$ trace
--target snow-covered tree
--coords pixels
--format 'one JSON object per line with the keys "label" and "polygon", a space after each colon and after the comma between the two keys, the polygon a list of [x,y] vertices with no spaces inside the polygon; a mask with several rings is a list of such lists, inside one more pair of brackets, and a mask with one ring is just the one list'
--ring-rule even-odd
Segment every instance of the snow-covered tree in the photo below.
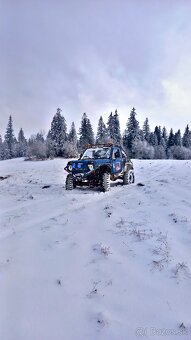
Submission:
{"label": "snow-covered tree", "polygon": [[177,146],[182,146],[182,140],[181,133],[180,129],[175,133],[174,138],[174,145]]}
{"label": "snow-covered tree", "polygon": [[24,135],[23,129],[21,128],[18,135],[18,141],[16,149],[17,155],[17,157],[22,157],[26,156],[27,142],[27,141]]}
{"label": "snow-covered tree", "polygon": [[134,155],[135,158],[144,159],[153,159],[154,157],[154,147],[150,145],[149,144],[146,140],[142,141],[139,139],[135,138],[135,139],[132,144],[132,151]]}
{"label": "snow-covered tree", "polygon": [[47,154],[47,158],[49,158],[53,159],[55,156],[55,147],[54,142],[51,138],[49,134],[49,132],[46,139],[46,146]]}
{"label": "snow-covered tree", "polygon": [[69,133],[68,136],[68,141],[65,142],[64,146],[65,152],[65,156],[66,158],[73,157],[77,157],[78,155],[78,143],[76,130],[74,122],[72,122],[71,128]]}
{"label": "snow-covered tree", "polygon": [[114,141],[114,118],[112,112],[111,112],[108,118],[107,126],[108,138]]}
{"label": "snow-covered tree", "polygon": [[170,133],[168,138],[168,142],[167,147],[169,148],[173,146],[174,146],[174,135],[173,130],[171,127]]}
{"label": "snow-covered tree", "polygon": [[2,138],[0,134],[0,160],[3,160],[4,158],[4,148]]}
{"label": "snow-covered tree", "polygon": [[156,136],[152,131],[150,134],[149,144],[153,146],[154,146],[158,145],[158,141]]}
{"label": "snow-covered tree", "polygon": [[190,148],[191,146],[191,131],[189,129],[189,125],[187,125],[185,129],[185,130],[182,140],[182,145],[187,148]]}
{"label": "snow-covered tree", "polygon": [[80,130],[79,131],[79,137],[80,135],[79,142],[79,147],[81,151],[87,147],[87,144],[94,144],[94,135],[91,123],[85,112],[82,117]]}
{"label": "snow-covered tree", "polygon": [[154,148],[155,152],[155,156],[154,154],[155,159],[165,159],[166,157],[166,151],[164,147],[162,146],[164,145],[159,144],[161,145],[156,145]]}
{"label": "snow-covered tree", "polygon": [[96,138],[96,143],[105,143],[107,140],[107,129],[102,116],[100,116],[98,123],[97,133]]}
{"label": "snow-covered tree", "polygon": [[162,137],[165,141],[166,145],[168,144],[168,133],[166,127],[163,127],[162,132]]}
{"label": "snow-covered tree", "polygon": [[79,155],[77,147],[75,147],[73,143],[68,140],[64,143],[64,157],[67,158],[75,158],[79,156]]}
{"label": "snow-covered tree", "polygon": [[149,144],[150,140],[150,128],[148,119],[147,117],[143,124],[143,130],[142,128],[144,140],[146,140]]}
{"label": "snow-covered tree", "polygon": [[5,135],[5,141],[6,153],[8,158],[13,158],[15,156],[14,153],[15,142],[16,142],[13,129],[13,125],[12,116],[9,117],[9,118],[7,127]]}
{"label": "snow-covered tree", "polygon": [[33,135],[29,138],[27,150],[26,155],[27,153],[27,157],[37,159],[46,159],[47,157],[47,146],[45,142],[41,132],[40,131],[37,135]]}
{"label": "snow-covered tree", "polygon": [[62,109],[58,108],[56,113],[53,118],[51,125],[51,128],[49,132],[49,138],[53,141],[54,147],[54,151],[56,156],[61,157],[64,155],[64,147],[63,149],[64,144],[67,139],[67,127],[65,119],[61,114]]}
{"label": "snow-covered tree", "polygon": [[3,158],[4,160],[9,159],[11,158],[10,153],[9,147],[6,140],[4,140],[3,145]]}
{"label": "snow-covered tree", "polygon": [[191,149],[189,148],[188,148],[181,146],[175,146],[177,145],[173,146],[168,150],[169,159],[170,158],[182,160],[187,159],[191,159]]}
{"label": "snow-covered tree", "polygon": [[157,127],[159,126],[156,126],[154,131],[154,135],[156,136],[155,142],[157,139],[157,143],[159,146],[161,141],[162,135],[161,126]]}
{"label": "snow-covered tree", "polygon": [[68,136],[68,140],[73,143],[77,146],[77,135],[76,131],[75,124],[76,123],[72,122],[70,130]]}
{"label": "snow-covered tree", "polygon": [[120,127],[119,118],[117,110],[115,110],[115,114],[113,116],[113,138],[116,143],[121,144],[121,136]]}
{"label": "snow-covered tree", "polygon": [[[125,148],[130,150],[131,152],[132,150],[133,141],[136,139],[140,139],[140,134],[139,123],[137,119],[136,120],[136,115],[135,108],[133,108],[130,114],[130,116],[127,122],[127,126],[125,131],[123,139],[123,143]],[[133,152],[132,155],[133,157]]]}
{"label": "snow-covered tree", "polygon": [[167,150],[167,145],[165,140],[162,136],[160,143],[160,145],[164,148],[165,152],[165,155]]}

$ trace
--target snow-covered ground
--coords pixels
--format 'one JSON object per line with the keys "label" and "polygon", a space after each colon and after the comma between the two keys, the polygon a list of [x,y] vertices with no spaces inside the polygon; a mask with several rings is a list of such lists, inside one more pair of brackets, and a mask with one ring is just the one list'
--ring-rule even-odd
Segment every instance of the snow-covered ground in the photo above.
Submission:
{"label": "snow-covered ground", "polygon": [[[40,162],[25,162],[21,159],[0,161],[0,176],[11,175],[0,183],[0,340],[132,340],[140,338],[159,339],[191,339],[191,161],[175,161],[171,160],[149,161],[138,160],[134,162],[136,181],[134,185],[124,187],[118,183],[114,183],[110,192],[105,194],[96,189],[76,189],[71,192],[64,191],[65,175],[64,167],[67,161],[62,159]],[[145,186],[137,186],[140,181]],[[43,189],[47,185],[51,186]]]}

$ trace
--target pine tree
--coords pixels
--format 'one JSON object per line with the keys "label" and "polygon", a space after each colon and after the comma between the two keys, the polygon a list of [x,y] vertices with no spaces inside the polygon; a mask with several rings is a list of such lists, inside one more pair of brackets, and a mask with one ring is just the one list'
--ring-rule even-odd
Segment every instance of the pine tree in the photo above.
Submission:
{"label": "pine tree", "polygon": [[91,123],[89,119],[86,114],[85,112],[82,117],[81,125],[79,133],[80,136],[79,141],[79,146],[81,151],[85,149],[87,146],[87,144],[94,144],[94,135]]}
{"label": "pine tree", "polygon": [[27,142],[27,141],[24,135],[23,129],[21,128],[18,135],[17,153],[17,155],[18,157],[22,157],[26,156]]}
{"label": "pine tree", "polygon": [[156,133],[152,132],[150,134],[150,139],[149,144],[155,147],[156,146],[158,145],[158,139]]}
{"label": "pine tree", "polygon": [[157,127],[159,126],[156,126],[154,132],[155,136],[156,134],[157,143],[159,146],[161,141],[162,135],[161,126]]}
{"label": "pine tree", "polygon": [[98,125],[96,139],[96,143],[105,143],[107,139],[107,129],[102,117],[101,115],[98,122]]}
{"label": "pine tree", "polygon": [[174,136],[173,129],[171,128],[169,136],[168,141],[167,147],[169,148],[173,146],[174,146]]}
{"label": "pine tree", "polygon": [[77,157],[78,155],[78,143],[76,130],[74,122],[72,122],[71,128],[69,133],[68,136],[68,140],[69,141],[65,142],[65,157],[69,158],[70,157]]}
{"label": "pine tree", "polygon": [[14,156],[14,149],[15,139],[14,135],[13,126],[12,117],[10,116],[9,118],[7,127],[5,137],[6,150],[7,149],[6,153],[8,158],[13,158]]}
{"label": "pine tree", "polygon": [[[51,136],[50,129],[47,135],[46,142],[47,156],[48,158],[53,159],[55,156],[55,147],[54,142],[51,138]],[[29,142],[28,143],[29,145]]]}
{"label": "pine tree", "polygon": [[114,140],[114,134],[115,136],[114,127],[114,117],[112,113],[113,112],[111,112],[108,118],[107,126],[108,126],[107,128],[109,140],[110,138],[113,142]]}
{"label": "pine tree", "polygon": [[4,140],[3,145],[3,158],[4,160],[9,159],[11,158],[10,154],[10,150],[8,144],[6,140]]}
{"label": "pine tree", "polygon": [[189,148],[191,147],[191,131],[189,129],[189,125],[187,125],[185,129],[185,131],[182,139],[182,143],[184,147]]}
{"label": "pine tree", "polygon": [[165,140],[162,136],[161,140],[160,145],[162,145],[166,153],[167,148],[167,145]]}
{"label": "pine tree", "polygon": [[143,129],[142,132],[143,130],[143,134],[144,140],[146,140],[149,144],[150,138],[150,128],[148,119],[147,117],[143,125]]}
{"label": "pine tree", "polygon": [[121,136],[120,127],[119,118],[117,110],[115,110],[115,114],[113,116],[113,137],[114,141],[118,144],[121,144]]}
{"label": "pine tree", "polygon": [[68,140],[74,144],[75,145],[77,145],[77,135],[75,125],[73,121],[71,127],[69,134],[68,135]]}
{"label": "pine tree", "polygon": [[55,154],[56,156],[61,157],[64,155],[64,144],[67,139],[67,127],[65,119],[61,114],[62,109],[58,108],[56,113],[53,118],[51,125],[51,128],[49,132],[49,138],[53,141]]}
{"label": "pine tree", "polygon": [[166,127],[163,127],[162,132],[162,138],[165,140],[166,146],[168,142],[168,135]]}
{"label": "pine tree", "polygon": [[174,145],[177,146],[182,146],[182,142],[181,133],[180,129],[175,133],[174,138]]}
{"label": "pine tree", "polygon": [[[132,150],[132,145],[134,140],[136,139],[140,139],[140,134],[139,123],[137,119],[136,118],[136,114],[135,109],[134,107],[130,113],[130,116],[128,120],[127,125],[124,136],[123,141],[125,148],[130,150],[130,153]],[[133,152],[132,155],[133,157]]]}
{"label": "pine tree", "polygon": [[4,155],[3,144],[2,139],[0,134],[0,160],[3,160],[4,159]]}

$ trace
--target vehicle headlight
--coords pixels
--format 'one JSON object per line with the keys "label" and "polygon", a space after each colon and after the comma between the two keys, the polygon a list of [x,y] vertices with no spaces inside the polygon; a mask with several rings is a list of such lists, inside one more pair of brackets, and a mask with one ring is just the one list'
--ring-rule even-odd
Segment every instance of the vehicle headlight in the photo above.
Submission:
{"label": "vehicle headlight", "polygon": [[72,165],[68,165],[68,170],[71,171],[72,171]]}
{"label": "vehicle headlight", "polygon": [[88,164],[88,167],[91,172],[94,168],[93,164]]}

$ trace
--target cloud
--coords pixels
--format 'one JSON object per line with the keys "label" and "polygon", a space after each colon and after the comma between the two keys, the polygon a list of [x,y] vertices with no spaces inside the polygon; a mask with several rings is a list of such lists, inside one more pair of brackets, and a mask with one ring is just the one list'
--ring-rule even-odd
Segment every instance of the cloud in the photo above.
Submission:
{"label": "cloud", "polygon": [[83,111],[87,113],[96,127],[98,118],[102,113],[106,121],[109,113],[117,108],[120,114],[122,130],[124,129],[130,111],[133,106],[137,107],[138,117],[141,124],[147,115],[152,126],[160,124],[170,126],[183,128],[190,119],[190,93],[191,81],[189,56],[191,52],[191,25],[190,21],[191,5],[188,1],[167,1],[163,2],[159,1],[114,0],[92,1],[83,0],[66,2],[60,1],[33,1],[29,4],[20,0],[16,2],[8,0],[0,5],[0,44],[1,48],[0,61],[0,106],[1,134],[5,129],[9,114],[13,114],[15,131],[22,126],[28,135],[43,128],[48,131],[52,117],[57,107],[61,107],[69,126],[74,119],[78,128]]}

